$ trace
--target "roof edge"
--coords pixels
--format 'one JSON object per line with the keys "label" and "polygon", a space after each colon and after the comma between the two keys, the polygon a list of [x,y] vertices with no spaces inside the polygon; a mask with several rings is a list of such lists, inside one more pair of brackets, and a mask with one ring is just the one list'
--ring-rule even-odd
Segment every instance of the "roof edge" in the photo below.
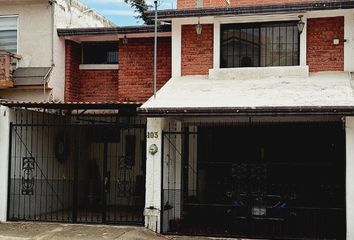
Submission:
{"label": "roof edge", "polygon": [[0,100],[0,105],[12,108],[34,108],[57,109],[125,109],[136,110],[143,103],[137,102],[118,102],[114,101],[100,102],[30,102],[16,101]]}
{"label": "roof edge", "polygon": [[[128,34],[149,33],[154,32],[154,25],[139,25],[135,26],[115,27],[109,27],[89,28],[91,27],[83,28],[61,28],[57,29],[57,33],[59,37],[75,36],[90,35],[99,35],[120,34]],[[158,32],[171,32],[171,25],[165,24],[158,26]]]}
{"label": "roof edge", "polygon": [[[253,14],[251,15],[260,14],[272,13],[293,12],[311,11],[320,10],[350,9],[354,7],[354,1],[349,0],[345,0],[329,1],[321,0],[323,1],[316,1],[304,3],[302,2],[293,3],[277,4],[271,4],[253,5],[234,7],[225,7],[203,8],[178,9],[174,9],[162,10],[158,11],[158,18],[161,19],[183,18],[186,17],[196,17],[224,15],[240,15]],[[154,11],[147,11],[146,13],[150,18],[154,17]]]}
{"label": "roof edge", "polygon": [[240,107],[206,108],[197,108],[199,107],[191,108],[149,108],[139,107],[138,110],[139,115],[150,117],[180,116],[191,117],[219,116],[314,116],[318,115],[337,116],[354,116],[354,105],[352,106],[330,106],[314,107],[306,106],[284,107]]}

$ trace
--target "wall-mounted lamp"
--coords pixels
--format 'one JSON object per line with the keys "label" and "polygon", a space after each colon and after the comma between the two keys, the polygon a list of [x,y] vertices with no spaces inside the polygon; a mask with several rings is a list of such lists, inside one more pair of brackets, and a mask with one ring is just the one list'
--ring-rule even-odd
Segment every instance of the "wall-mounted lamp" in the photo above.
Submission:
{"label": "wall-mounted lamp", "polygon": [[200,18],[198,18],[198,24],[196,26],[196,31],[197,35],[201,35],[202,31],[202,25],[200,23]]}
{"label": "wall-mounted lamp", "polygon": [[149,149],[149,153],[152,155],[154,155],[158,152],[158,148],[156,144],[151,144],[153,145],[150,145]]}
{"label": "wall-mounted lamp", "polygon": [[300,34],[303,32],[305,25],[305,24],[302,19],[303,17],[303,15],[299,15],[299,19],[300,19],[297,24],[298,30]]}
{"label": "wall-mounted lamp", "polygon": [[123,45],[127,45],[128,43],[128,39],[126,35],[124,35],[124,38],[122,40]]}

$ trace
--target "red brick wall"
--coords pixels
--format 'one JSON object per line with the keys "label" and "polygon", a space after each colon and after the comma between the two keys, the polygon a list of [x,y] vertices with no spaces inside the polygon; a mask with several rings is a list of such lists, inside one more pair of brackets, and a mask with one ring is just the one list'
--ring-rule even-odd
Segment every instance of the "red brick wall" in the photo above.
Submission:
{"label": "red brick wall", "polygon": [[203,7],[219,7],[228,6],[227,0],[204,0],[203,3]]}
{"label": "red brick wall", "polygon": [[81,52],[81,46],[78,44],[72,41],[65,41],[65,59],[66,57],[65,64],[65,92],[64,97],[65,101],[79,101],[80,81],[80,77],[79,68]]}
{"label": "red brick wall", "polygon": [[[343,71],[344,69],[344,17],[334,17],[330,18],[325,18],[307,19],[307,63],[309,66],[311,72],[328,71]],[[340,44],[335,46],[332,40],[336,38],[340,39]]]}
{"label": "red brick wall", "polygon": [[202,25],[202,34],[199,36],[196,34],[195,25],[182,25],[182,38],[181,49],[182,53],[181,66],[181,75],[208,75],[209,69],[213,68],[213,24]]}
{"label": "red brick wall", "polygon": [[[89,102],[98,101],[122,101],[143,102],[153,95],[153,60],[154,42],[153,38],[129,39],[128,45],[119,45],[119,70],[79,70],[81,55],[80,45],[70,41],[66,41],[66,69],[65,92],[65,101],[85,101]],[[167,37],[158,39],[158,75],[157,84],[159,88],[165,84],[171,77],[171,38]]]}
{"label": "red brick wall", "polygon": [[177,7],[178,9],[187,8],[195,8],[196,6],[196,1],[194,0],[177,0]]}
{"label": "red brick wall", "polygon": [[80,70],[80,100],[89,102],[102,101],[114,101],[118,100],[118,94],[117,96],[118,86],[118,70]]}
{"label": "red brick wall", "polygon": [[[118,97],[120,101],[132,101],[143,102],[153,95],[153,58],[154,42],[153,38],[145,38],[143,39],[129,39],[128,44],[126,45],[120,45],[119,60],[120,61],[119,68],[119,76]],[[165,38],[159,38],[158,43],[158,70],[157,87],[160,88],[171,78],[171,40],[170,36]]]}

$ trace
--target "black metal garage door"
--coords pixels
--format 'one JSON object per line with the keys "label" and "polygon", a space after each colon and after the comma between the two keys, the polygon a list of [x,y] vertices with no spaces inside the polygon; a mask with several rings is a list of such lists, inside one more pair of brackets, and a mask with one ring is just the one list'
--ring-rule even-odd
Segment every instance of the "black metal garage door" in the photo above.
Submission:
{"label": "black metal garage door", "polygon": [[127,123],[118,123],[116,117],[92,118],[88,121],[80,119],[81,123],[72,123],[72,119],[66,119],[56,116],[47,115],[41,119],[36,115],[28,118],[20,117],[18,121],[11,125],[11,137],[8,208],[8,221],[42,221],[65,222],[135,224],[143,224],[143,216],[145,189],[145,167],[144,162],[145,140],[145,124]]}
{"label": "black metal garage door", "polygon": [[345,239],[346,228],[345,207],[345,136],[342,122],[332,122],[328,123],[306,123],[214,126],[200,126],[193,132],[184,131],[179,133],[173,132],[164,132],[163,167],[163,211],[162,228],[164,233],[257,238],[302,239]]}

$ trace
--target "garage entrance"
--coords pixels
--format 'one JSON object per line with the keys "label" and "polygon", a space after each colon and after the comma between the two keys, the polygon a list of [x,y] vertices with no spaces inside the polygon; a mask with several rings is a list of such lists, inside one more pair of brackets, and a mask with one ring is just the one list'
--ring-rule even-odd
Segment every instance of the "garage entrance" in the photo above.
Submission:
{"label": "garage entrance", "polygon": [[143,216],[145,193],[145,167],[144,163],[145,139],[145,122],[137,117],[123,117],[116,115],[92,115],[80,114],[69,116],[58,114],[48,114],[26,111],[20,111],[11,125],[11,137],[8,209],[8,221],[31,221],[89,223],[133,224],[138,225],[143,224]]}
{"label": "garage entrance", "polygon": [[346,231],[345,206],[345,133],[342,122],[290,123],[219,125],[200,125],[193,128],[187,126],[183,132],[164,132],[163,167],[163,205],[162,228],[164,233],[257,238],[302,239],[344,239]]}

